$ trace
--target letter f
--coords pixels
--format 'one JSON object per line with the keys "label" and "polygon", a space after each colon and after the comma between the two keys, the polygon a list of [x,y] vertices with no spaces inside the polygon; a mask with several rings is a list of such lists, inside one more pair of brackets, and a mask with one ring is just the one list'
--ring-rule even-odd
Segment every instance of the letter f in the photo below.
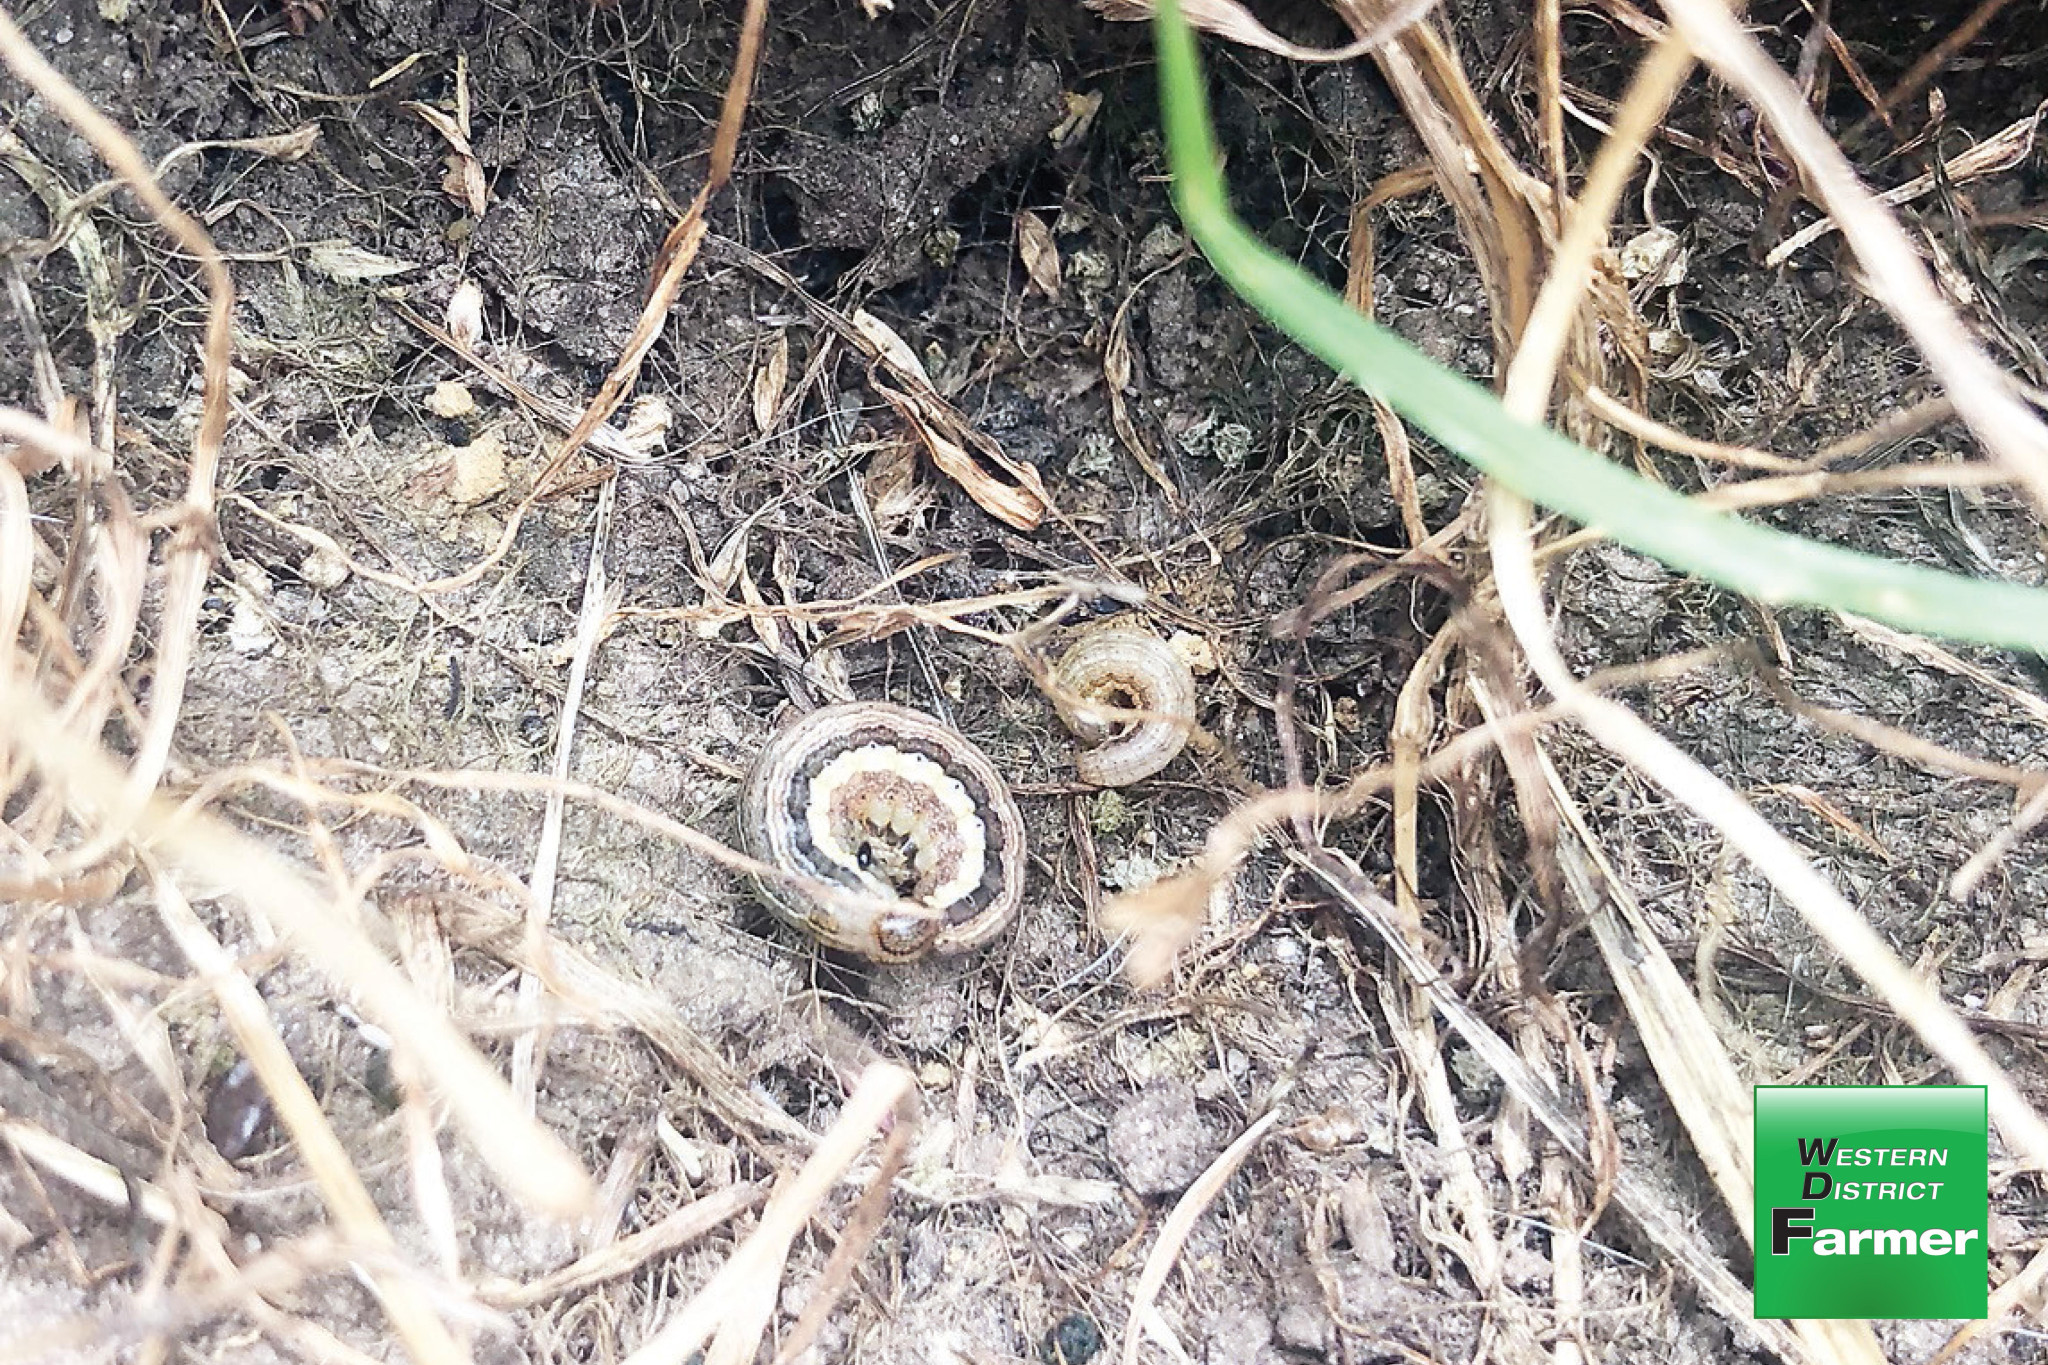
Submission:
{"label": "letter f", "polygon": [[1776,1255],[1787,1255],[1793,1238],[1810,1238],[1815,1235],[1809,1225],[1814,1219],[1814,1210],[1810,1208],[1794,1207],[1774,1207],[1772,1213],[1771,1254]]}

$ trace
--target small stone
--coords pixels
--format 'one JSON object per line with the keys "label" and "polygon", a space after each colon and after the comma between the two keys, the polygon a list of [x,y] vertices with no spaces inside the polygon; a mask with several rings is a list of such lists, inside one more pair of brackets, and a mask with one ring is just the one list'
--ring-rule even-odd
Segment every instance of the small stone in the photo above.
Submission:
{"label": "small stone", "polygon": [[300,561],[298,568],[301,578],[313,586],[324,589],[334,589],[348,580],[351,571],[348,562],[344,556],[333,551],[322,549],[311,552]]}
{"label": "small stone", "polygon": [[1187,240],[1169,223],[1162,222],[1149,231],[1140,243],[1136,256],[1135,268],[1138,273],[1145,274],[1166,264],[1187,250]]}
{"label": "small stone", "polygon": [[1154,885],[1165,875],[1166,868],[1155,859],[1142,853],[1134,852],[1112,860],[1103,867],[1100,876],[1102,885],[1109,890],[1121,892],[1137,891]]}
{"label": "small stone", "polygon": [[228,637],[231,647],[237,652],[247,657],[257,657],[267,654],[277,643],[277,637],[270,624],[268,613],[250,593],[238,587],[235,594],[235,603],[229,621]]}
{"label": "small stone", "polygon": [[459,382],[450,380],[438,382],[426,401],[427,409],[436,416],[446,419],[466,417],[477,411],[477,405],[471,390]]}
{"label": "small stone", "polygon": [[1205,676],[1216,671],[1217,664],[1213,646],[1206,638],[1186,631],[1176,631],[1167,641],[1168,645],[1188,666],[1191,672]]}
{"label": "small stone", "polygon": [[469,506],[495,496],[506,488],[506,463],[503,442],[495,433],[486,433],[469,445],[450,448],[451,476],[447,491],[449,500],[460,506]]}
{"label": "small stone", "polygon": [[1049,1331],[1040,1343],[1039,1358],[1043,1365],[1087,1365],[1102,1348],[1103,1342],[1099,1328],[1087,1314],[1073,1313],[1064,1318]]}
{"label": "small stone", "polygon": [[464,280],[454,290],[446,310],[445,319],[448,331],[464,346],[473,349],[480,343],[483,331],[482,306],[484,301],[481,288],[474,281]]}

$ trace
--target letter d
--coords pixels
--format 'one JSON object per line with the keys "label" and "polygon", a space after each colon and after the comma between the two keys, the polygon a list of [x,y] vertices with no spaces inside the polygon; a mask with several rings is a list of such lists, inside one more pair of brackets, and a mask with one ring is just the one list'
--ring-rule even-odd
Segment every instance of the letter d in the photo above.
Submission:
{"label": "letter d", "polygon": [[[1810,1200],[1824,1199],[1828,1197],[1832,1188],[1832,1178],[1824,1171],[1810,1171],[1805,1174],[1801,1197]],[[1815,1189],[1815,1181],[1819,1181],[1819,1189]]]}

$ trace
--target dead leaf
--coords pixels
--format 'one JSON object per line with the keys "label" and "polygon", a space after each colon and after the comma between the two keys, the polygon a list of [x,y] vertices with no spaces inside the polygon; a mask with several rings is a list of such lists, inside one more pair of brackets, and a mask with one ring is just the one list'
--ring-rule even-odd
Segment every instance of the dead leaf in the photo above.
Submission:
{"label": "dead leaf", "polygon": [[757,430],[763,435],[770,433],[781,404],[789,369],[789,346],[786,332],[778,332],[766,360],[754,376],[752,397],[754,419]]}
{"label": "dead leaf", "polygon": [[658,393],[642,394],[635,400],[620,431],[621,439],[636,453],[644,459],[651,459],[663,446],[674,419],[673,408],[666,397]]}
{"label": "dead leaf", "polygon": [[868,344],[871,356],[898,372],[899,378],[928,388],[932,387],[931,381],[914,351],[904,339],[884,322],[864,310],[856,310],[849,319],[862,340]]}
{"label": "dead leaf", "polygon": [[1138,290],[1134,289],[1114,315],[1104,354],[1103,368],[1113,425],[1121,441],[1149,478],[1162,489],[1171,504],[1178,506],[1180,497],[1177,486],[1166,471],[1130,412],[1126,394],[1133,375],[1127,315]]}
{"label": "dead leaf", "polygon": [[419,268],[417,263],[374,253],[344,241],[327,241],[308,244],[305,255],[306,264],[315,271],[339,282],[352,283],[368,282],[384,279]]}
{"label": "dead leaf", "polygon": [[[1182,0],[1181,11],[1188,24],[1224,39],[1301,62],[1331,63],[1351,60],[1376,49],[1428,14],[1437,0],[1403,0],[1358,39],[1337,49],[1321,49],[1299,46],[1272,33],[1236,0]],[[1131,21],[1149,19],[1155,10],[1151,0],[1084,0],[1087,6],[1109,19]]]}
{"label": "dead leaf", "polygon": [[427,55],[424,51],[415,51],[372,78],[366,87],[369,91],[374,92],[403,76],[426,59]]}
{"label": "dead leaf", "polygon": [[893,529],[918,517],[931,506],[933,499],[930,486],[918,477],[915,445],[908,438],[885,443],[870,460],[864,483],[877,521],[882,526]]}
{"label": "dead leaf", "polygon": [[1017,233],[1019,254],[1025,266],[1030,285],[1048,299],[1057,301],[1061,290],[1062,282],[1060,258],[1052,231],[1042,218],[1030,210],[1022,210],[1017,217]]}
{"label": "dead leaf", "polygon": [[766,600],[759,590],[751,571],[742,564],[738,584],[740,600],[749,608],[748,619],[754,633],[771,657],[780,660],[795,660],[800,656],[790,635],[787,623],[778,615],[768,610]]}
{"label": "dead leaf", "polygon": [[295,162],[304,158],[318,142],[320,135],[320,125],[309,123],[283,133],[243,140],[240,144],[241,148],[272,159],[288,162]]}
{"label": "dead leaf", "polygon": [[441,188],[456,202],[463,205],[474,217],[481,217],[487,208],[487,192],[483,169],[472,149],[468,136],[456,118],[427,104],[408,100],[402,107],[419,116],[448,142],[451,150]]}
{"label": "dead leaf", "polygon": [[732,532],[702,569],[702,575],[708,586],[718,594],[729,594],[740,580],[745,569],[745,555],[750,534],[756,523],[754,518],[749,518]]}
{"label": "dead leaf", "polygon": [[453,291],[445,312],[445,322],[448,332],[466,348],[473,350],[480,343],[483,333],[482,305],[483,295],[481,288],[473,281],[464,279]]}
{"label": "dead leaf", "polygon": [[1035,530],[1051,504],[1036,467],[1008,455],[996,441],[977,430],[939,394],[910,345],[884,322],[861,309],[850,318],[856,337],[875,363],[874,369],[887,371],[900,387],[892,387],[871,371],[870,381],[917,435],[941,470],[955,480],[985,512],[1020,530]]}
{"label": "dead leaf", "polygon": [[[805,600],[797,554],[790,538],[783,537],[776,540],[771,551],[771,568],[782,602],[794,604]],[[791,623],[801,633],[805,630],[801,623]]]}
{"label": "dead leaf", "polygon": [[1020,530],[1034,530],[1042,519],[1048,499],[1032,467],[1006,459],[1001,469],[1010,474],[1019,469],[1031,471],[1030,483],[1007,481],[986,469],[933,418],[930,407],[921,395],[900,392],[875,380],[875,387],[918,435],[940,470],[956,481],[989,514]]}

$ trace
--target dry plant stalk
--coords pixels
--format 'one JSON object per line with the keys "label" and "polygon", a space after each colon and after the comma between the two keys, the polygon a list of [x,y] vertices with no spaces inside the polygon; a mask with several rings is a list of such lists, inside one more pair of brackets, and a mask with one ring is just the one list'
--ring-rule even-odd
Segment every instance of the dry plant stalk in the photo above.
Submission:
{"label": "dry plant stalk", "polygon": [[[176,534],[167,557],[167,583],[154,670],[155,683],[144,732],[138,743],[124,800],[132,804],[155,787],[170,756],[172,734],[181,707],[205,580],[212,566],[214,487],[228,412],[228,380],[233,292],[226,265],[203,227],[170,200],[132,142],[36,52],[9,14],[0,10],[0,60],[87,139],[157,221],[199,263],[207,294],[207,322],[202,356],[201,415],[194,435],[185,491],[175,519]],[[18,635],[7,640],[11,653]]]}
{"label": "dry plant stalk", "polygon": [[1142,1334],[1159,1340],[1177,1360],[1189,1358],[1156,1308],[1157,1298],[1196,1223],[1282,1115],[1278,1109],[1268,1109],[1213,1160],[1179,1198],[1163,1224],[1132,1291],[1132,1306],[1121,1359],[1123,1365],[1136,1365]]}
{"label": "dry plant stalk", "polygon": [[1860,182],[1843,153],[1823,129],[1796,88],[1717,0],[1666,0],[1673,26],[1705,63],[1746,96],[1770,124],[1873,281],[1872,296],[1882,301],[1913,341],[1955,405],[1957,414],[2032,500],[2038,516],[2048,517],[2048,429],[2012,390],[2007,379],[1973,339],[1938,288],[1899,223]]}
{"label": "dry plant stalk", "polygon": [[[627,1360],[624,1365],[683,1365],[702,1349],[704,1365],[742,1365],[755,1357],[776,1302],[785,1261],[796,1238],[879,1127],[886,1125],[885,1150],[879,1168],[867,1183],[869,1198],[884,1197],[914,1133],[918,1117],[915,1078],[901,1068],[877,1063],[864,1073],[843,1107],[840,1117],[802,1168],[779,1182],[756,1229],[705,1286]],[[876,1227],[857,1214],[841,1241],[817,1292],[827,1306],[843,1286],[852,1262],[871,1241]],[[813,1332],[818,1324],[808,1312],[804,1319]]]}

